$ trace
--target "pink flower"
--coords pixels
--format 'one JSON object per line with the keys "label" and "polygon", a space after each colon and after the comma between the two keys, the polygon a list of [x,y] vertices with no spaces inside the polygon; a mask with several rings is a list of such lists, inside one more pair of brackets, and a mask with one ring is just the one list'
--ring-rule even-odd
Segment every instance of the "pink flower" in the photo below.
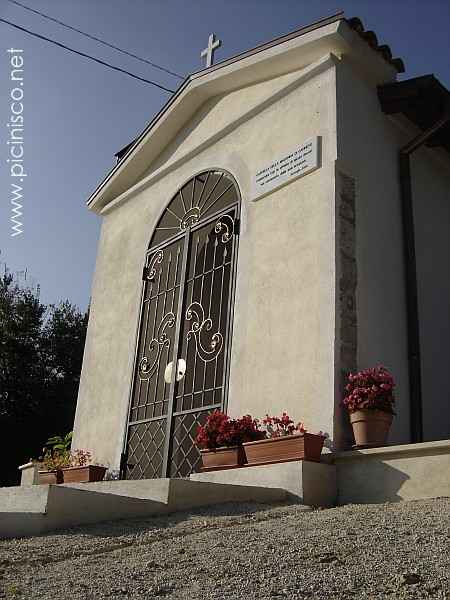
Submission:
{"label": "pink flower", "polygon": [[345,389],[348,394],[343,400],[343,405],[351,412],[363,408],[377,409],[392,413],[395,400],[393,392],[395,386],[393,378],[384,366],[379,366],[371,369],[367,369],[355,374],[348,374],[348,382]]}

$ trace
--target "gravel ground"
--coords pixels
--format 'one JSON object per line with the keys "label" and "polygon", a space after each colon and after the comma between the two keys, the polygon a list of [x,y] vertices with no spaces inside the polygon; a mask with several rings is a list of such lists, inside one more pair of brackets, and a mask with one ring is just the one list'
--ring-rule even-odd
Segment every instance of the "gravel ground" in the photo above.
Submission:
{"label": "gravel ground", "polygon": [[288,598],[295,599],[429,599],[450,600],[450,498],[379,505],[353,505],[323,510],[313,510],[297,505],[266,506],[253,504],[231,504],[158,518],[133,520],[76,528],[56,534],[26,539],[0,541],[0,598],[73,600],[104,599],[199,599],[203,600]]}

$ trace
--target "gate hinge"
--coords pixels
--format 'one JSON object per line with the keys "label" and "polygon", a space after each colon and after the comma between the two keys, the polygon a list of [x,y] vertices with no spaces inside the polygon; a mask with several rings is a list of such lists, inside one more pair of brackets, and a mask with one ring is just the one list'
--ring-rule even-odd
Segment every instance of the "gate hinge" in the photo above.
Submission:
{"label": "gate hinge", "polygon": [[124,479],[125,477],[127,466],[128,453],[127,452],[123,452],[121,453],[120,462],[120,479]]}

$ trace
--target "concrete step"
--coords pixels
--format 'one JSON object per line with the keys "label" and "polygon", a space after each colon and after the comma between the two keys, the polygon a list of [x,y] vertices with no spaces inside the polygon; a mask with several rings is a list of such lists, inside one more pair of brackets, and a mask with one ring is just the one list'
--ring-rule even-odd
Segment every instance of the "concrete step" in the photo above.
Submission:
{"label": "concrete step", "polygon": [[310,506],[327,507],[336,506],[337,494],[336,467],[332,464],[321,463],[302,460],[296,461],[256,466],[246,466],[241,468],[192,474],[190,478],[192,481],[234,485],[252,486],[285,490],[289,499]]}
{"label": "concrete step", "polygon": [[297,461],[194,474],[190,479],[197,481],[265,487],[274,487],[284,489],[292,500],[311,506],[320,506],[324,507],[352,503],[379,503],[426,499],[450,496],[450,439],[412,444],[392,445],[380,447],[325,454],[321,458],[322,462]]}
{"label": "concrete step", "polygon": [[429,442],[395,445],[337,453],[332,457],[337,470],[338,488],[338,504],[355,503],[378,503],[446,497],[450,497],[450,439]]}
{"label": "concrete step", "polygon": [[287,499],[287,493],[283,489],[238,485],[234,485],[177,479],[154,479],[134,481],[109,481],[86,484],[75,484],[22,486],[0,489],[0,538],[31,536],[84,524],[128,518],[145,517],[227,502],[250,502],[275,503]]}

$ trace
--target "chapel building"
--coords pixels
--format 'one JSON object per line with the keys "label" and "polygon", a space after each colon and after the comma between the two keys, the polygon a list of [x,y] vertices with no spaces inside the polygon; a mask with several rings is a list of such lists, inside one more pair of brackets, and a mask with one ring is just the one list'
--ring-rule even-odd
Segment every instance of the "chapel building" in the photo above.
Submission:
{"label": "chapel building", "polygon": [[450,318],[450,92],[432,75],[398,79],[405,66],[358,18],[348,19],[340,13],[190,75],[136,140],[119,153],[116,165],[89,198],[87,207],[102,218],[88,329],[74,429],[73,447],[89,449],[97,461],[131,479],[186,476],[199,468],[199,454],[193,442],[197,427],[215,407],[235,416],[249,413],[257,418],[286,411],[313,431],[325,431],[336,449],[348,449],[353,443],[347,415],[341,406],[345,373],[383,363],[395,376],[397,409],[389,441],[399,444],[450,438],[450,393],[447,379]]}

